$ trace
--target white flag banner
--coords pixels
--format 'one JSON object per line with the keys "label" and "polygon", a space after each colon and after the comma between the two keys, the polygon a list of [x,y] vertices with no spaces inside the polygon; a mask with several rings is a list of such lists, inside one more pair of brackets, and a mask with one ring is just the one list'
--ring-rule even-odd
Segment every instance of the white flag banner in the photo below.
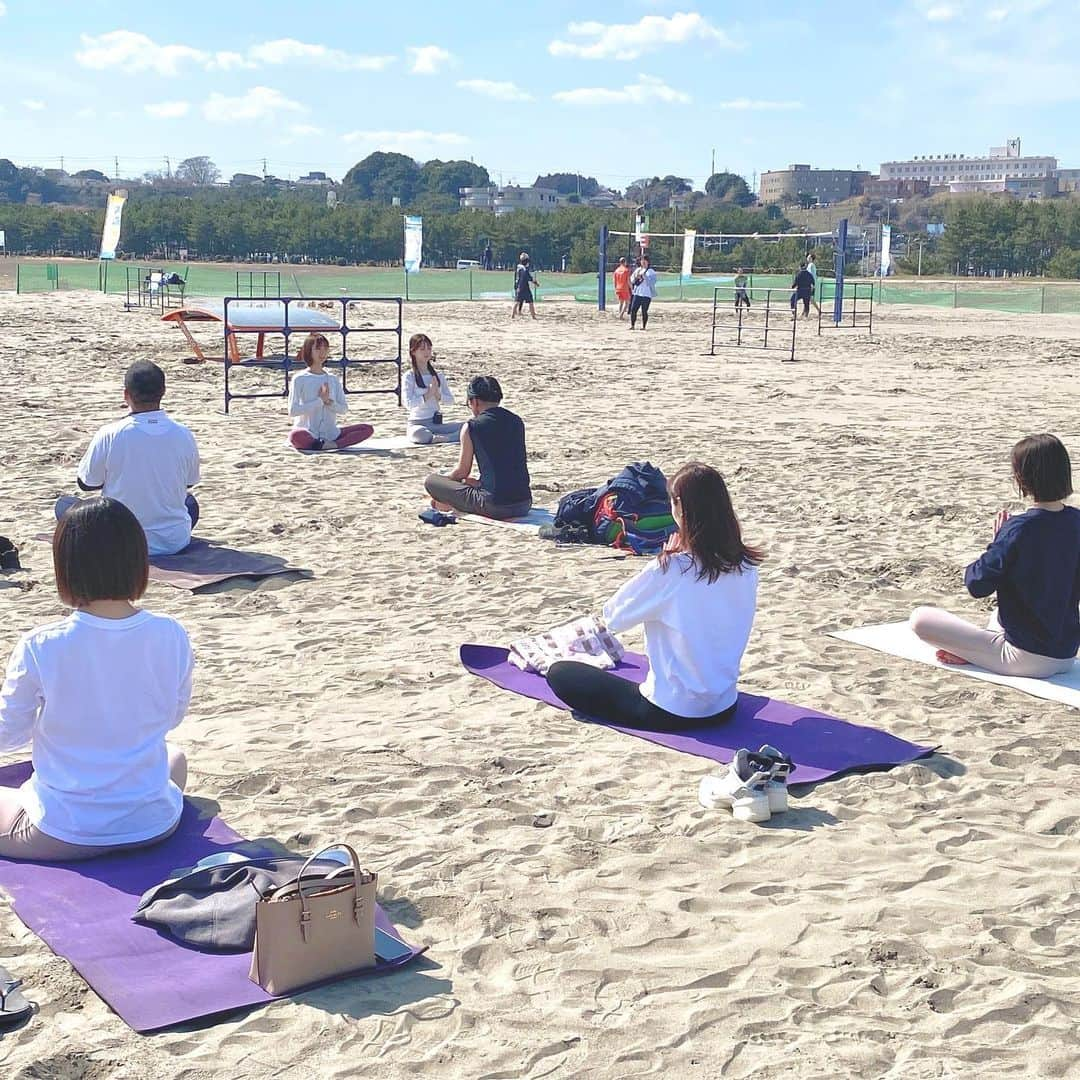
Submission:
{"label": "white flag banner", "polygon": [[127,191],[117,191],[108,196],[99,258],[103,260],[110,260],[115,259],[120,236],[122,214],[127,195]]}
{"label": "white flag banner", "polygon": [[404,265],[406,273],[415,273],[420,270],[422,259],[422,218],[417,216],[404,215]]}
{"label": "white flag banner", "polygon": [[891,262],[891,225],[883,225],[881,239],[881,253],[880,274],[882,277],[887,276]]}
{"label": "white flag banner", "polygon": [[692,275],[693,260],[696,237],[696,230],[688,230],[684,230],[684,245],[682,259],[681,276],[688,277]]}
{"label": "white flag banner", "polygon": [[6,249],[5,232],[4,230],[0,230],[0,249]]}

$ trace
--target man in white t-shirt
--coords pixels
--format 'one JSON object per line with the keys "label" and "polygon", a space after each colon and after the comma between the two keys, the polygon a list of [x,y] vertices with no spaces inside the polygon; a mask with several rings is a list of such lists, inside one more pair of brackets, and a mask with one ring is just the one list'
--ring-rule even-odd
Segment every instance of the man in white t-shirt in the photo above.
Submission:
{"label": "man in white t-shirt", "polygon": [[[129,507],[145,530],[150,555],[177,554],[190,543],[192,530],[199,517],[198,503],[187,489],[200,481],[200,466],[198,450],[191,430],[171,419],[160,407],[165,390],[165,373],[153,362],[139,360],[125,371],[124,399],[130,410],[129,415],[98,430],[78,467],[77,482],[82,491],[99,491]],[[57,519],[74,503],[75,496],[60,499],[55,508]]]}

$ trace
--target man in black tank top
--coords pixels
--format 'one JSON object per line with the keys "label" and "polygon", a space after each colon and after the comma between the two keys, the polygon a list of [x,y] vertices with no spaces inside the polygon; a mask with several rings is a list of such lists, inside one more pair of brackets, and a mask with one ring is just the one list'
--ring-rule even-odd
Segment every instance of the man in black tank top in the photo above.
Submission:
{"label": "man in black tank top", "polygon": [[[449,475],[430,474],[425,481],[425,489],[432,498],[433,508],[444,511],[452,510],[500,519],[508,519],[526,515],[532,507],[532,496],[527,466],[524,424],[518,416],[501,406],[502,390],[494,376],[478,376],[471,379],[466,392],[467,404],[474,417],[463,427],[459,464]],[[479,478],[471,477],[474,460],[479,468]]]}

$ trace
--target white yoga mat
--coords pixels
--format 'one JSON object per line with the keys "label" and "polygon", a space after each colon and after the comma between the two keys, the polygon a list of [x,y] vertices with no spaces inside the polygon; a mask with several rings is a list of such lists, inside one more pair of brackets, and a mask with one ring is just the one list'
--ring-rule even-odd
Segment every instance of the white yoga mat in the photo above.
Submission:
{"label": "white yoga mat", "polygon": [[459,514],[459,521],[468,522],[484,525],[504,527],[527,533],[531,532],[536,533],[542,525],[554,524],[554,511],[546,508],[534,508],[526,516],[512,519],[500,520],[474,515]]}
{"label": "white yoga mat", "polygon": [[[408,435],[402,435],[387,437],[373,437],[361,443],[335,451],[297,451],[306,454],[316,454],[331,453],[354,454],[375,451],[400,450],[413,450],[430,449],[434,446],[449,445],[457,446],[457,444],[419,444],[412,442]],[[284,446],[296,450],[287,439]]]}
{"label": "white yoga mat", "polygon": [[938,667],[959,675],[1011,687],[1036,697],[1059,702],[1080,710],[1080,663],[1075,662],[1071,670],[1067,673],[1044,679],[999,675],[971,665],[946,665],[936,659],[936,648],[917,638],[906,621],[833,632],[831,636],[888,654]]}

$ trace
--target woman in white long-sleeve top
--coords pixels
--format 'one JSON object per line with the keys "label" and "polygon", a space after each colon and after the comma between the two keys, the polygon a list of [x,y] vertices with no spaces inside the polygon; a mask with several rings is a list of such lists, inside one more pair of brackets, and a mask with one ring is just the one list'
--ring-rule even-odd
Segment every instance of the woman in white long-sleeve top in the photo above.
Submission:
{"label": "woman in white long-sleeve top", "polygon": [[602,610],[605,623],[614,634],[643,624],[649,673],[641,687],[599,668],[576,661],[559,661],[547,673],[548,684],[567,706],[589,717],[626,727],[675,732],[723,721],[733,716],[738,697],[737,678],[755,616],[760,550],[745,544],[724,480],[716,470],[699,462],[683,465],[669,484],[672,512],[679,529],[663,553],[617,591]]}
{"label": "woman in white long-sleeve top", "polygon": [[462,423],[443,423],[442,410],[443,404],[454,404],[454,398],[446,379],[438,373],[433,365],[433,348],[431,340],[425,333],[413,334],[409,341],[410,369],[406,372],[403,384],[403,398],[408,411],[407,433],[411,441],[418,444],[459,442]]}
{"label": "woman in white long-sleeve top", "polygon": [[328,339],[322,334],[310,334],[304,342],[299,357],[309,370],[294,377],[290,384],[289,416],[294,420],[289,442],[296,448],[304,451],[344,449],[370,438],[374,430],[371,425],[361,424],[339,427],[336,417],[349,411],[347,401],[340,379],[323,368],[330,352]]}

